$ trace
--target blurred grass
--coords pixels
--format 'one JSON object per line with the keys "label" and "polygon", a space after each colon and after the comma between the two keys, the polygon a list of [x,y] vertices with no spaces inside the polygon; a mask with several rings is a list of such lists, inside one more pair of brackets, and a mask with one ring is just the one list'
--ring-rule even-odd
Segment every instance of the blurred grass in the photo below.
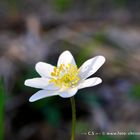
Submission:
{"label": "blurred grass", "polygon": [[4,92],[3,83],[1,79],[0,82],[0,140],[3,140],[4,138]]}

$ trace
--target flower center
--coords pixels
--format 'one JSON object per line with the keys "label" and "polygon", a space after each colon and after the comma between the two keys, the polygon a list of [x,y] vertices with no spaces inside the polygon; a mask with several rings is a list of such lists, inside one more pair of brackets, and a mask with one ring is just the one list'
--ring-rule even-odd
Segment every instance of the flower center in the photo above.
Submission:
{"label": "flower center", "polygon": [[78,77],[79,72],[77,68],[78,67],[72,64],[64,65],[66,64],[62,64],[58,67],[55,67],[52,73],[51,72],[52,79],[48,82],[53,83],[54,83],[55,86],[59,86],[60,88],[64,88],[75,87],[78,83],[79,79],[80,81],[79,75]]}

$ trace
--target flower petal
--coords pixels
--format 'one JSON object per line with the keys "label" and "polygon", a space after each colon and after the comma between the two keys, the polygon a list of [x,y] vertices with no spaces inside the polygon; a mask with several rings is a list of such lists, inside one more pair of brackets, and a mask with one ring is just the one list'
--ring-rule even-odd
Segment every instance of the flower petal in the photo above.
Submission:
{"label": "flower petal", "polygon": [[25,80],[24,84],[27,86],[37,88],[51,90],[57,90],[60,88],[55,86],[54,86],[53,82],[51,85],[49,82],[50,79],[44,78],[31,78],[33,79],[29,79]]}
{"label": "flower petal", "polygon": [[38,62],[35,66],[36,71],[38,72],[40,76],[50,78],[51,76],[51,72],[52,72],[54,68],[55,67],[47,63],[42,62]]}
{"label": "flower petal", "polygon": [[43,98],[53,96],[58,95],[58,92],[50,91],[45,90],[41,90],[35,93],[35,94],[30,97],[29,101],[32,102],[36,101]]}
{"label": "flower petal", "polygon": [[65,51],[59,56],[57,66],[60,66],[62,64],[66,64],[66,65],[70,63],[71,64],[76,65],[74,58],[70,52],[69,51]]}
{"label": "flower petal", "polygon": [[104,64],[105,60],[106,59],[102,56],[97,56],[95,57],[90,59],[85,62],[79,69],[79,76],[81,80],[83,80],[87,78],[93,74]]}
{"label": "flower petal", "polygon": [[85,80],[81,83],[78,85],[78,89],[87,88],[85,87],[90,87],[100,84],[102,81],[102,79],[98,77],[93,77],[95,78],[90,78],[86,80]]}
{"label": "flower petal", "polygon": [[68,98],[74,96],[78,90],[77,88],[73,88],[63,91],[59,92],[59,96],[64,98]]}

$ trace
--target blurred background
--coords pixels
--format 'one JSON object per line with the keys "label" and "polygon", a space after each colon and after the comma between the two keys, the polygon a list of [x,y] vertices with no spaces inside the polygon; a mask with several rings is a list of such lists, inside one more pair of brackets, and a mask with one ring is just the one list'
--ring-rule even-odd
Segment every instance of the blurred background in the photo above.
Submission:
{"label": "blurred background", "polygon": [[107,135],[101,135],[91,136],[82,134],[90,131],[97,132],[140,132],[140,0],[81,0],[21,0],[0,0],[0,140],[69,140],[71,133],[71,108],[69,99],[64,99],[58,96],[44,99],[33,103],[29,103],[29,97],[39,90],[24,86],[24,80],[39,76],[34,69],[36,62],[43,61],[56,65],[58,57],[64,50],[69,50],[74,56],[78,66],[88,59],[97,55],[102,55],[106,57],[106,63],[94,75],[103,78],[103,83],[95,87],[83,89],[78,92],[75,97],[76,101],[77,117],[76,140],[139,140],[140,135],[121,135],[117,136]]}

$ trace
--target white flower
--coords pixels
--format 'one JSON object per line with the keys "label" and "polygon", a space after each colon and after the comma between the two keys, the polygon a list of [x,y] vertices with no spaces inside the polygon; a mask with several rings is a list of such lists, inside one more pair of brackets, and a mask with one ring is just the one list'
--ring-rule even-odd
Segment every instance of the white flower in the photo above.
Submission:
{"label": "white flower", "polygon": [[29,79],[25,80],[25,85],[31,87],[42,89],[43,90],[40,90],[30,97],[29,101],[32,102],[46,97],[58,95],[64,98],[66,98],[74,96],[77,92],[78,90],[83,88],[88,87],[94,86],[101,83],[102,82],[101,78],[97,77],[95,77],[87,79],[87,78],[93,74],[102,66],[105,61],[105,58],[102,56],[97,56],[88,60],[78,69],[76,65],[75,61],[72,55],[69,51],[64,51],[59,57],[57,65],[57,67],[51,65],[43,62],[38,62],[35,67],[36,71],[38,72],[41,77],[37,78]]}

